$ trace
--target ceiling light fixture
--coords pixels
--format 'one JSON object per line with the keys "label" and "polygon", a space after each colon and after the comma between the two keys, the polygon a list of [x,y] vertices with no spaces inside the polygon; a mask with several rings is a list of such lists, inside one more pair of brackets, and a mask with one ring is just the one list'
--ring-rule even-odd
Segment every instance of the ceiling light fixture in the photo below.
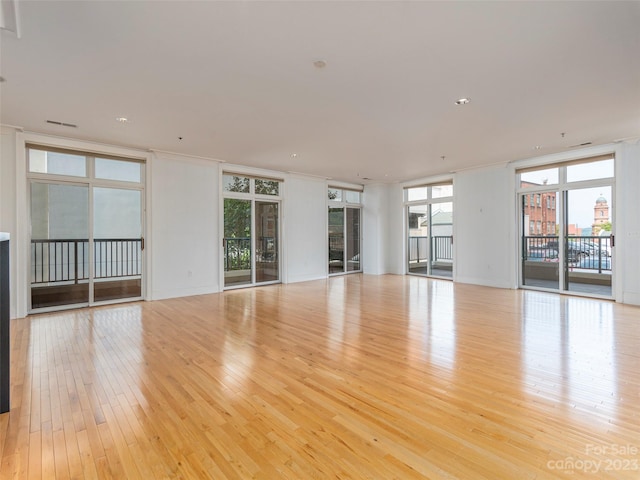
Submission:
{"label": "ceiling light fixture", "polygon": [[322,60],[317,60],[313,62],[314,67],[321,69],[326,67],[326,62]]}
{"label": "ceiling light fixture", "polygon": [[128,121],[129,120],[125,117],[117,117],[116,120],[121,123],[127,123]]}
{"label": "ceiling light fixture", "polygon": [[536,150],[540,150],[542,147],[541,145],[537,145],[533,148]]}
{"label": "ceiling light fixture", "polygon": [[291,158],[297,158],[298,154],[296,153],[292,153],[291,156]]}
{"label": "ceiling light fixture", "polygon": [[470,99],[468,98],[461,98],[456,101],[455,102],[456,105],[464,105],[469,103],[470,101]]}

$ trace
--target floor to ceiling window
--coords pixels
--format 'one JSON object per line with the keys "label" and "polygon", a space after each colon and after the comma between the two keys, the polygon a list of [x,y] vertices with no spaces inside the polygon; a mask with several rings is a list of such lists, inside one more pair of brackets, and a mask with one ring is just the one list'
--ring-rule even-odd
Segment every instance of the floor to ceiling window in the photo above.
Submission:
{"label": "floor to ceiling window", "polygon": [[548,289],[611,298],[613,294],[614,208],[614,160],[612,154],[564,163],[518,170],[518,196],[520,216],[520,286],[525,288]]}
{"label": "floor to ceiling window", "polygon": [[31,237],[30,244],[30,311],[41,311],[142,298],[144,237],[143,232],[144,163],[137,160],[27,145]]}
{"label": "floor to ceiling window", "polygon": [[224,222],[223,255],[224,287],[227,288],[280,282],[280,195],[281,179],[260,178],[230,173],[223,173],[223,214]]}
{"label": "floor to ceiling window", "polygon": [[454,262],[453,253],[453,185],[450,181],[436,184],[405,188],[405,195],[407,247],[407,273],[446,278],[452,278]]}
{"label": "floor to ceiling window", "polygon": [[328,192],[329,205],[328,212],[328,268],[329,274],[336,274],[357,272],[361,271],[361,217],[361,191],[329,187]]}

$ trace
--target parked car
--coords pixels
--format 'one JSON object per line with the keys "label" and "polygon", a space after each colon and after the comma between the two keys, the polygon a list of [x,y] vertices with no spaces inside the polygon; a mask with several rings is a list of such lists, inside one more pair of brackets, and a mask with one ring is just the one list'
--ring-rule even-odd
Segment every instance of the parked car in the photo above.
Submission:
{"label": "parked car", "polygon": [[528,250],[526,260],[531,261],[558,262],[558,254],[557,250],[553,249],[545,248],[537,248],[533,247]]}
{"label": "parked car", "polygon": [[596,256],[592,256],[581,258],[578,263],[577,268],[591,269],[600,270],[611,270],[611,258],[603,255],[602,257]]}
{"label": "parked car", "polygon": [[[583,258],[591,256],[592,249],[587,245],[587,242],[578,241],[569,239],[567,243],[567,261],[570,263],[577,263]],[[555,240],[550,240],[547,244],[547,249],[553,249],[557,251],[558,247],[558,241],[554,239]]]}
{"label": "parked car", "polygon": [[603,243],[602,241],[599,245],[598,242],[586,242],[591,251],[590,256],[597,256],[601,253],[604,257],[605,256],[611,257],[611,250],[608,244]]}

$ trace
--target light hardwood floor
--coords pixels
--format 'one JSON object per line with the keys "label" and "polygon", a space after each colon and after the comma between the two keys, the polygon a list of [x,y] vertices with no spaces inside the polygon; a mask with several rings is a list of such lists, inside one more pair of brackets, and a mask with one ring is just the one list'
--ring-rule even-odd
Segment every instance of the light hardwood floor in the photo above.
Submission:
{"label": "light hardwood floor", "polygon": [[12,321],[12,412],[0,416],[1,478],[114,478],[123,479],[198,478],[227,479],[419,479],[640,478],[640,308],[610,302],[529,291],[493,289],[415,277],[350,275],[321,281],[230,291],[218,294],[39,315]]}

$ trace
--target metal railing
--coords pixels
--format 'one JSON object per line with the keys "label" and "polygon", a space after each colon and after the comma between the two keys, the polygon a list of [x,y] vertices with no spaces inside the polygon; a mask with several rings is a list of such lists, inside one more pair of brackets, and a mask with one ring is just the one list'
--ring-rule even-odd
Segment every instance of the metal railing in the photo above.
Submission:
{"label": "metal railing", "polygon": [[224,259],[225,271],[242,270],[249,270],[251,267],[251,237],[226,237],[223,239],[224,251]]}
{"label": "metal railing", "polygon": [[[89,262],[89,239],[31,239],[31,281],[32,285],[58,283],[76,283],[88,281],[90,273]],[[114,239],[94,239],[94,279],[103,279],[141,276],[142,268],[142,238]]]}
{"label": "metal railing", "polygon": [[[431,261],[437,261],[442,260],[449,261],[453,261],[453,236],[431,236]],[[409,236],[409,263],[425,262],[429,259],[428,236]]]}
{"label": "metal railing", "polygon": [[[588,270],[596,270],[600,273],[611,270],[611,236],[571,236],[566,238],[564,245],[566,263],[572,267]],[[555,262],[559,261],[559,236],[523,236],[523,261],[534,261]]]}
{"label": "metal railing", "polygon": [[329,235],[328,239],[329,241],[329,261],[344,261],[344,235]]}

